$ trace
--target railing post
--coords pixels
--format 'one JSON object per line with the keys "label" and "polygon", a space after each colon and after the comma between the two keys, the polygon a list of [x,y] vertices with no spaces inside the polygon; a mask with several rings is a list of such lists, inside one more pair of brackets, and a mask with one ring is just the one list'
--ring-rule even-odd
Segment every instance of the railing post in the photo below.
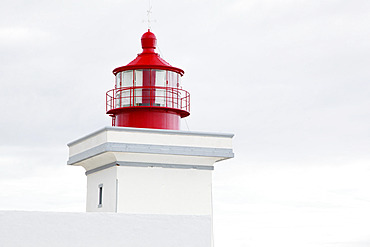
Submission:
{"label": "railing post", "polygon": [[174,89],[172,86],[171,91],[171,99],[172,97],[171,101],[172,105],[172,108],[175,108],[174,103]]}
{"label": "railing post", "polygon": [[177,101],[177,108],[179,109],[183,108],[182,107],[181,96],[179,101],[179,95],[181,91],[179,90],[178,89],[176,95],[177,99],[176,97]]}

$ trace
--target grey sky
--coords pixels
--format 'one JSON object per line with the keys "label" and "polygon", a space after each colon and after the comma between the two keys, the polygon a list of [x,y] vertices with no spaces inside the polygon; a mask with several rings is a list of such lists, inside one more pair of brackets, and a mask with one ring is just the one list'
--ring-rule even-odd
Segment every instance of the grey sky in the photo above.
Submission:
{"label": "grey sky", "polygon": [[[170,63],[185,70],[182,86],[191,93],[191,116],[186,120],[191,130],[235,133],[235,158],[217,165],[214,175],[215,246],[312,246],[361,247],[370,245],[370,179],[370,84],[370,2],[358,0],[350,1],[267,0],[215,1],[165,1],[153,0],[152,30],[156,34],[161,55]],[[110,124],[110,119],[105,114],[105,92],[114,86],[112,70],[129,62],[141,51],[140,38],[147,28],[145,22],[148,1],[18,1],[2,0],[0,4],[0,185],[0,210],[39,210],[84,211],[85,189],[85,177],[82,169],[66,166],[68,142]]]}

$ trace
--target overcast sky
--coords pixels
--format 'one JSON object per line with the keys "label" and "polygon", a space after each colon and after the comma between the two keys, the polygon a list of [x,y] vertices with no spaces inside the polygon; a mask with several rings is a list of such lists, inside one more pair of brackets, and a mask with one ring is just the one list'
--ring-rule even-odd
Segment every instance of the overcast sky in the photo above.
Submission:
{"label": "overcast sky", "polygon": [[[215,246],[256,247],[278,246],[291,247],[370,247],[370,0],[193,0],[185,1],[153,0],[152,31],[156,34],[161,56],[174,66],[184,69],[183,88],[191,92],[191,115],[186,119],[190,130],[235,133],[234,142],[235,158],[216,165],[213,184]],[[110,119],[105,113],[105,92],[114,87],[113,69],[127,64],[141,51],[140,37],[148,29],[145,23],[148,1],[126,0],[86,1],[0,0],[0,210],[73,211],[85,211],[86,180],[83,168],[67,166],[67,143],[110,124]],[[188,129],[183,121],[183,130]]]}

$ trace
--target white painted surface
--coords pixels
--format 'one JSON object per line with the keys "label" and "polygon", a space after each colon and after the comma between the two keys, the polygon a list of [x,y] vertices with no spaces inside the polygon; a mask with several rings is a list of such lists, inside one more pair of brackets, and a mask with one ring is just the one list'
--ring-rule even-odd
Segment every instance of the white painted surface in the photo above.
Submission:
{"label": "white painted surface", "polygon": [[[146,167],[133,167],[116,166],[87,175],[87,204],[86,208],[87,212],[115,212],[133,214],[157,214],[180,215],[212,215],[212,170],[185,169]],[[103,200],[102,207],[98,207],[99,197],[99,185],[103,183]]]}
{"label": "white painted surface", "polygon": [[[110,167],[112,168],[105,169],[99,172],[90,174],[87,177],[87,189],[86,212],[116,212],[116,204],[117,200],[116,195],[116,189],[117,167]],[[99,200],[99,185],[102,184],[103,188],[102,206],[98,208]]]}
{"label": "white painted surface", "polygon": [[110,142],[121,142],[143,144],[141,143],[149,144],[153,144],[181,146],[207,147],[220,148],[227,146],[231,146],[231,138],[221,137],[192,135],[190,131],[188,135],[180,134],[172,134],[174,133],[167,134],[163,131],[157,133],[141,131],[134,132],[130,131],[126,132],[124,131],[120,131],[108,130],[107,133],[107,140]]}
{"label": "white painted surface", "polygon": [[121,153],[115,152],[114,154],[117,160],[120,161],[142,162],[153,163],[179,164],[190,165],[212,165],[218,160],[222,158],[218,157],[196,156],[174,155],[160,154],[138,153]]}
{"label": "white painted surface", "polygon": [[77,213],[43,212],[0,211],[0,246],[9,247],[86,247],[119,246],[142,247],[211,247],[211,221],[210,217],[202,216],[179,216],[157,215],[131,215],[111,213]]}
{"label": "white painted surface", "polygon": [[212,215],[212,200],[211,196],[212,184],[212,170],[185,169],[165,168],[150,167],[146,168],[140,167],[117,167],[117,172],[119,184],[119,195],[118,212],[134,214],[158,214],[181,215]]}
{"label": "white painted surface", "polygon": [[159,163],[172,164],[191,165],[206,165],[210,166],[219,161],[229,158],[231,156],[220,157],[219,155],[215,155],[210,151],[203,155],[191,154],[188,150],[184,155],[180,155],[169,152],[170,153],[142,153],[142,151],[134,152],[114,152],[117,150],[96,154],[95,156],[86,158],[86,155],[92,154],[91,149],[105,143],[118,143],[140,145],[145,150],[150,145],[159,145],[157,149],[161,150],[165,145],[169,150],[172,147],[186,147],[185,151],[191,148],[209,148],[206,150],[232,150],[232,136],[219,134],[214,136],[206,133],[190,133],[162,130],[137,129],[120,127],[107,127],[80,139],[69,144],[69,158],[74,157],[78,157],[72,164],[78,166],[83,166],[87,171],[108,164],[119,161],[128,162],[136,162]]}
{"label": "white painted surface", "polygon": [[117,161],[117,159],[116,155],[112,152],[107,152],[100,154],[90,158],[82,161],[75,164],[76,165],[84,167],[87,171],[104,165],[112,163]]}
{"label": "white painted surface", "polygon": [[214,164],[218,160],[220,160],[220,157],[191,156],[179,155],[154,154],[140,153],[106,152],[105,153],[97,155],[91,158],[82,161],[75,164],[76,165],[83,166],[87,171],[104,165],[119,161],[130,162],[158,163],[172,164],[189,165],[210,166]]}
{"label": "white painted surface", "polygon": [[102,131],[102,132],[97,133],[89,138],[87,138],[80,142],[77,142],[69,147],[69,155],[70,157],[76,154],[94,147],[107,142],[107,133],[106,131]]}
{"label": "white painted surface", "polygon": [[187,134],[179,131],[179,134],[174,134],[173,130],[166,132],[166,130],[161,130],[156,133],[155,130],[138,129],[132,132],[132,128],[116,127],[114,128],[105,128],[90,136],[82,138],[69,144],[69,157],[90,149],[106,142],[128,143],[137,144],[161,145],[180,146],[202,147],[215,148],[232,148],[232,138],[229,136],[216,136],[195,134],[191,132]]}

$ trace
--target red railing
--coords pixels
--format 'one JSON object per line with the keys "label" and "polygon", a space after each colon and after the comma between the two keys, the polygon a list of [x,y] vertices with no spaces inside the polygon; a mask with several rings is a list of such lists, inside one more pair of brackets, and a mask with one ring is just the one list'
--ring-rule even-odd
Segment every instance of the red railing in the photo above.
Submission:
{"label": "red railing", "polygon": [[177,88],[167,87],[127,87],[123,88],[118,88],[110,90],[106,93],[106,111],[127,107],[161,107],[177,109],[186,111],[190,113],[190,94],[185,90]]}

